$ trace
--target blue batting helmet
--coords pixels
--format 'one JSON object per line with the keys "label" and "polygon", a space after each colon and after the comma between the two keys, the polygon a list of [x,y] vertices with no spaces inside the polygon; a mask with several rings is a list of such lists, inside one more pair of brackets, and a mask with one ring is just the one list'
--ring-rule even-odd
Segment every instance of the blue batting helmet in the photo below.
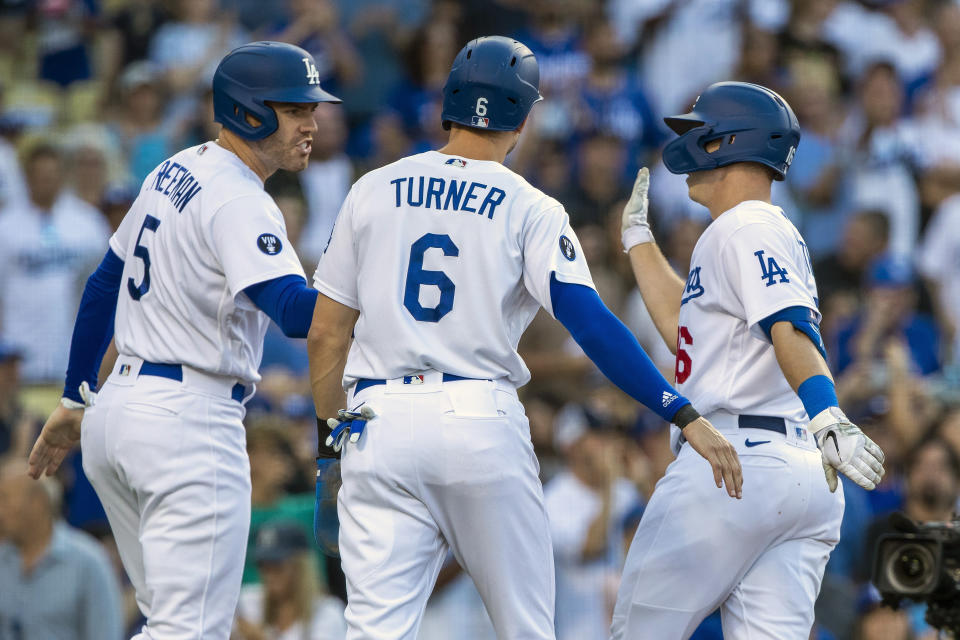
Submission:
{"label": "blue batting helmet", "polygon": [[[680,136],[668,144],[663,151],[663,162],[670,173],[681,174],[720,167],[739,162],[757,162],[773,169],[776,180],[783,180],[792,161],[800,139],[800,128],[797,118],[785,100],[775,92],[759,85],[742,82],[720,82],[709,86],[699,97],[690,113],[664,118],[665,123]],[[704,148],[707,143],[719,139],[721,147],[713,153],[707,153]]]}
{"label": "blue batting helmet", "polygon": [[[340,103],[340,99],[326,92],[320,87],[319,74],[313,56],[302,48],[287,43],[264,41],[240,46],[226,55],[217,67],[213,80],[214,120],[244,139],[255,140],[263,139],[277,130],[278,122],[276,113],[265,101],[296,103],[331,102]],[[253,126],[245,118],[249,114],[261,122],[260,126]]]}
{"label": "blue batting helmet", "polygon": [[503,36],[487,36],[470,41],[457,55],[443,90],[442,125],[447,130],[453,122],[469,127],[498,131],[513,131],[521,125],[534,104],[543,98],[538,91],[539,69],[536,58],[530,49],[518,41]]}

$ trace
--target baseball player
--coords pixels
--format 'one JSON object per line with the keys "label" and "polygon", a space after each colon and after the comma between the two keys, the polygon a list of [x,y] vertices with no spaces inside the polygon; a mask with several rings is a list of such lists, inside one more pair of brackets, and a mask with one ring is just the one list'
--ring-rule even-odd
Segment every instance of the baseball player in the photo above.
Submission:
{"label": "baseball player", "polygon": [[679,136],[665,147],[662,160],[671,173],[686,174],[690,198],[710,210],[713,220],[695,246],[686,283],[674,273],[658,249],[647,223],[648,170],[642,168],[623,214],[622,238],[643,298],[664,340],[676,351],[676,384],[735,445],[744,469],[743,501],[722,501],[703,489],[704,467],[675,429],[671,436],[678,455],[656,487],[628,553],[612,624],[614,640],[665,640],[687,638],[707,614],[721,606],[725,639],[806,640],[813,622],[814,606],[828,555],[838,540],[844,499],[837,480],[838,470],[866,489],[873,489],[883,474],[881,450],[840,412],[818,327],[817,293],[808,252],[801,236],[779,208],[770,204],[771,182],[784,179],[799,142],[800,129],[793,111],[779,95],[759,85],[724,81],[705,89],[690,113],[664,119]]}
{"label": "baseball player", "polygon": [[[81,440],[84,469],[106,509],[123,564],[135,588],[138,604],[147,621],[136,639],[227,639],[237,604],[250,518],[250,479],[243,424],[244,404],[254,392],[267,324],[272,317],[287,335],[306,337],[316,299],[286,234],[281,212],[263,189],[263,181],[279,167],[293,172],[306,168],[315,126],[311,113],[319,102],[340,102],[320,88],[315,62],[306,51],[284,43],[259,42],[238,47],[222,59],[213,79],[215,118],[223,127],[219,139],[178,152],[151,172],[112,239],[103,262],[87,282],[74,329],[63,399],[44,427],[29,459],[31,476],[53,473],[71,447]],[[118,358],[94,405],[97,368],[114,330]]]}
{"label": "baseball player", "polygon": [[471,41],[458,53],[443,91],[442,123],[451,132],[447,146],[399,160],[360,178],[349,192],[313,281],[320,293],[308,342],[314,398],[319,416],[331,416],[346,401],[351,410],[330,427],[318,419],[321,437],[342,453],[342,485],[338,497],[340,554],[347,581],[348,639],[415,639],[426,601],[448,549],[474,580],[500,639],[554,639],[554,568],[548,524],[529,427],[516,391],[530,376],[516,349],[519,338],[541,305],[563,323],[586,352],[615,383],[678,427],[712,466],[716,488],[724,482],[730,496],[739,496],[739,467],[731,446],[663,379],[628,331],[601,302],[564,208],[501,164],[517,141],[531,107],[540,100],[538,63],[527,46],[506,37],[485,37]]}

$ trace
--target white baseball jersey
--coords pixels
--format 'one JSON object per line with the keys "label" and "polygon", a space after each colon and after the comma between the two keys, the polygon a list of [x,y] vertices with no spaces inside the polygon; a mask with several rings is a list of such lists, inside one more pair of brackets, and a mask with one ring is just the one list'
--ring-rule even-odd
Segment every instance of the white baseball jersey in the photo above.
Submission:
{"label": "white baseball jersey", "polygon": [[387,379],[431,369],[470,378],[505,379],[520,387],[531,377],[516,349],[520,337],[541,305],[552,313],[550,294],[551,273],[559,280],[595,288],[580,246],[563,206],[527,183],[524,179],[497,162],[466,159],[431,151],[405,158],[365,175],[353,186],[342,207],[329,244],[314,277],[315,288],[332,299],[361,311],[345,370],[345,388],[360,378]]}
{"label": "white baseball jersey", "polygon": [[110,241],[111,249],[125,262],[116,316],[116,343],[119,352],[154,362],[184,364],[200,370],[256,383],[268,318],[242,291],[251,285],[286,275],[305,275],[286,233],[283,217],[257,175],[231,152],[212,142],[183,150],[166,161],[148,175],[135,202]]}
{"label": "white baseball jersey", "polygon": [[808,252],[799,232],[778,207],[759,201],[746,201],[723,213],[702,234],[694,250],[679,316],[676,386],[704,416],[720,409],[733,413],[775,416],[799,422],[807,421],[804,408],[782,373],[771,343],[757,323],[783,308],[799,306],[811,309],[819,322],[816,287]]}

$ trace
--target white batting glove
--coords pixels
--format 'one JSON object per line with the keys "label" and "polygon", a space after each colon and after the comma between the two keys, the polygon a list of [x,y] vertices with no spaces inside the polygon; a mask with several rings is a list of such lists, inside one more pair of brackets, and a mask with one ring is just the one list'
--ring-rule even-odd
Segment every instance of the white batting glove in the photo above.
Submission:
{"label": "white batting glove", "polygon": [[625,253],[635,245],[652,242],[654,238],[647,219],[648,215],[648,205],[649,171],[647,167],[642,167],[638,172],[631,195],[624,208],[622,216],[621,239]]}
{"label": "white batting glove", "polygon": [[331,431],[330,435],[326,438],[325,445],[339,453],[348,439],[352,443],[357,443],[363,433],[367,421],[376,417],[374,410],[368,405],[364,404],[357,410],[350,410],[342,409],[338,411],[338,417],[328,419],[327,424]]}
{"label": "white batting glove", "polygon": [[884,474],[883,462],[884,455],[881,449],[855,425],[851,422],[838,407],[831,407],[820,412],[810,423],[809,428],[813,432],[822,455],[823,466],[830,491],[834,493],[838,484],[837,471],[841,472],[866,490],[873,490]]}

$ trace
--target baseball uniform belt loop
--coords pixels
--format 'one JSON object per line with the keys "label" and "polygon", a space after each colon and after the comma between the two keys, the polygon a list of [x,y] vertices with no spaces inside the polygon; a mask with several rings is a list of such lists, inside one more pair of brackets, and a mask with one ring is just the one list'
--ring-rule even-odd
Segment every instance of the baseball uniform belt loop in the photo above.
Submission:
{"label": "baseball uniform belt loop", "polygon": [[[140,367],[138,375],[147,375],[161,377],[181,382],[183,382],[183,366],[179,364],[161,363],[156,363],[147,361],[143,361]],[[238,382],[233,385],[230,390],[230,396],[232,400],[242,403],[246,395],[246,386]]]}
{"label": "baseball uniform belt loop", "polygon": [[[384,379],[359,379],[355,386],[354,395],[370,387],[380,385],[384,385],[388,382]],[[460,376],[454,374],[442,373],[442,383],[467,380],[483,380],[481,379],[471,378]],[[422,377],[416,376],[405,376],[404,383],[416,384],[415,379],[420,378],[422,383]]]}
{"label": "baseball uniform belt loop", "polygon": [[745,428],[760,429],[779,433],[785,436],[787,435],[786,426],[786,421],[781,417],[742,414],[738,416],[738,425],[741,429]]}

